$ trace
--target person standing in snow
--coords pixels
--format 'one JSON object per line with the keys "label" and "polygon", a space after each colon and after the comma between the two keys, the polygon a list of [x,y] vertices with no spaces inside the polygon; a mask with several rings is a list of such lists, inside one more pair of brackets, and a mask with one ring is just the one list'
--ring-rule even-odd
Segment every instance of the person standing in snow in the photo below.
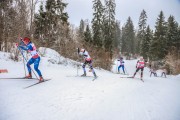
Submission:
{"label": "person standing in snow", "polygon": [[143,58],[144,57],[140,57],[140,60],[137,61],[136,68],[137,68],[133,76],[133,78],[134,78],[136,74],[140,69],[141,71],[141,80],[143,76],[143,71],[145,66],[145,62]]}
{"label": "person standing in snow", "polygon": [[26,76],[24,77],[29,79],[32,78],[31,68],[30,65],[34,63],[34,68],[37,73],[38,73],[39,77],[39,82],[45,81],[44,80],[42,76],[41,71],[37,68],[39,67],[40,57],[37,52],[37,50],[35,46],[28,37],[26,37],[20,40],[24,43],[24,45],[20,45],[17,43],[16,42],[16,46],[23,50],[30,52],[30,53],[32,57],[27,63],[27,66],[29,74]]}
{"label": "person standing in snow", "polygon": [[86,69],[85,68],[86,64],[89,64],[90,68],[92,71],[95,78],[97,77],[97,76],[93,68],[92,64],[92,60],[90,56],[86,50],[84,49],[79,49],[78,47],[78,54],[82,56],[83,56],[84,60],[84,63],[82,67],[84,72],[84,74],[80,76],[86,76]]}
{"label": "person standing in snow", "polygon": [[118,73],[120,73],[120,68],[122,67],[123,72],[125,75],[124,65],[124,61],[122,57],[119,57],[121,58],[117,60],[120,61],[120,64],[118,68]]}

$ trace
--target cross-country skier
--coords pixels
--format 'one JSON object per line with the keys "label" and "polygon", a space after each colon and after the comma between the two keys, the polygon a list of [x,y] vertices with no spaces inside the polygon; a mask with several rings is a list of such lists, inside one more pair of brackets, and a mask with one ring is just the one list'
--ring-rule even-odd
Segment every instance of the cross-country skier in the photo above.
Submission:
{"label": "cross-country skier", "polygon": [[136,68],[137,68],[135,73],[134,74],[133,78],[134,78],[136,74],[140,69],[141,71],[141,79],[142,81],[144,66],[145,68],[145,62],[143,58],[144,57],[140,57],[140,60],[137,61]]}
{"label": "cross-country skier", "polygon": [[22,50],[26,50],[26,51],[30,52],[30,53],[32,57],[27,63],[27,66],[29,74],[24,78],[27,78],[29,79],[32,78],[31,68],[30,65],[34,63],[34,68],[37,73],[38,73],[39,77],[39,82],[45,81],[44,80],[42,76],[41,71],[37,68],[39,67],[40,57],[37,52],[37,50],[35,46],[28,37],[24,37],[26,38],[21,39],[24,44],[25,45],[20,45],[17,43],[16,42],[16,46],[22,49]]}
{"label": "cross-country skier", "polygon": [[124,65],[124,61],[122,57],[119,57],[121,58],[117,60],[120,61],[120,64],[118,68],[118,73],[120,73],[120,68],[122,67],[123,72],[125,75]]}
{"label": "cross-country skier", "polygon": [[93,68],[92,64],[92,60],[90,56],[86,50],[84,49],[79,49],[78,47],[78,54],[82,56],[83,56],[84,60],[84,63],[82,67],[84,72],[84,74],[80,76],[86,76],[86,70],[85,67],[87,63],[89,65],[91,70],[92,70],[94,76],[96,79],[97,76]]}
{"label": "cross-country skier", "polygon": [[162,69],[162,73],[161,76],[162,78],[164,74],[165,79],[166,77],[167,70],[166,69]]}
{"label": "cross-country skier", "polygon": [[151,68],[150,71],[150,78],[152,74],[156,77],[157,77],[157,74],[155,69]]}

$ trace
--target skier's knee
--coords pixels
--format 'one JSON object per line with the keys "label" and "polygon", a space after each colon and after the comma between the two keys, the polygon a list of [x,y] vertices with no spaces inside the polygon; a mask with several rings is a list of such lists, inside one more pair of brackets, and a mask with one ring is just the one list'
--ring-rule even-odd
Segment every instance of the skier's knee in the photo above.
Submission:
{"label": "skier's knee", "polygon": [[39,70],[38,67],[34,66],[35,71],[38,71]]}
{"label": "skier's knee", "polygon": [[92,65],[91,67],[90,65],[90,69],[93,69]]}

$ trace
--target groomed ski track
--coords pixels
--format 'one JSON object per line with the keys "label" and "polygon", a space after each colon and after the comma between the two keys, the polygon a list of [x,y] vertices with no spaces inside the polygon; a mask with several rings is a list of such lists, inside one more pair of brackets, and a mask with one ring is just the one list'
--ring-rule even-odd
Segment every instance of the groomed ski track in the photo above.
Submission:
{"label": "groomed ski track", "polygon": [[[68,75],[76,75],[76,69],[71,66],[58,65],[46,63],[42,57],[42,63],[39,65],[45,78],[51,78],[52,80],[36,86],[34,86],[30,89],[23,89],[23,88],[37,81],[29,80],[25,81],[20,79],[18,80],[0,80],[0,120],[180,120],[180,76],[168,76],[168,79],[157,77],[149,77],[149,70],[146,68],[144,72],[144,84],[141,80],[135,79],[121,79],[119,74],[115,74],[104,70],[96,70],[98,76],[98,80],[92,81],[93,76],[91,77],[65,77]],[[15,63],[11,61],[1,60],[1,68],[5,67],[9,70],[9,74],[0,74],[0,77],[19,77],[24,75],[23,69],[23,65],[21,62]],[[126,68],[130,75],[134,74],[136,60],[132,61],[125,61]],[[79,69],[79,74],[81,74],[83,70]],[[93,74],[88,72],[88,76]],[[113,70],[114,72],[116,67],[115,65]],[[15,70],[16,67],[20,70]],[[139,76],[137,72],[137,77]]]}

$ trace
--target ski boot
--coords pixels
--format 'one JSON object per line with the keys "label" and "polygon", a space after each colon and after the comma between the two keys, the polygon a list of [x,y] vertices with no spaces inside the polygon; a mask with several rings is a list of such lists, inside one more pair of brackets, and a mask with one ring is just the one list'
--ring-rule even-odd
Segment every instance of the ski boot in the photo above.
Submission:
{"label": "ski boot", "polygon": [[86,77],[86,72],[83,72],[85,73],[80,76],[82,77]]}
{"label": "ski boot", "polygon": [[40,82],[44,82],[44,80],[42,76],[40,76],[39,81]]}
{"label": "ski boot", "polygon": [[32,79],[32,74],[30,73],[26,76],[24,77],[27,79]]}

